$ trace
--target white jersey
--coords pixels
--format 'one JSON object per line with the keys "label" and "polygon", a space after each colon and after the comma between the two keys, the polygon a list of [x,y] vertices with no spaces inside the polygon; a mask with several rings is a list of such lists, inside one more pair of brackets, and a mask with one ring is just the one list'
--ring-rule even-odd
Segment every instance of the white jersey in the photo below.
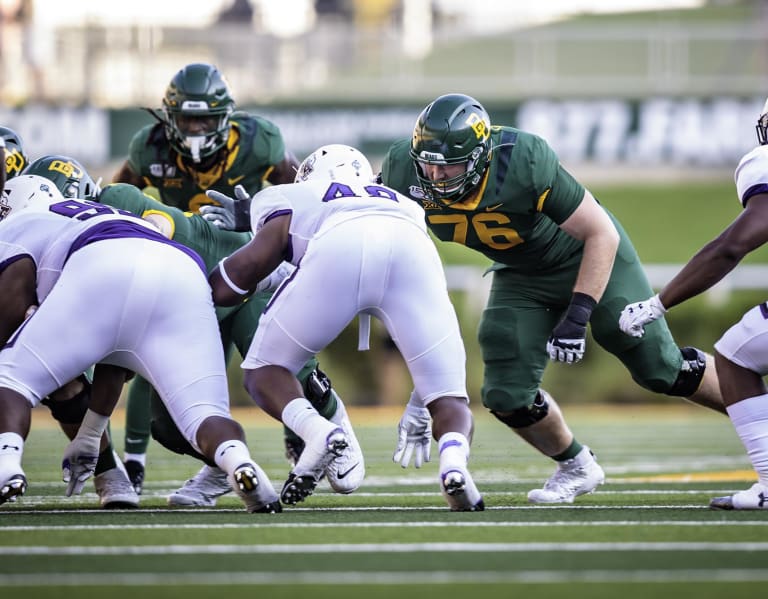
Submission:
{"label": "white jersey", "polygon": [[371,183],[367,185],[314,180],[304,182],[268,187],[254,196],[251,205],[251,228],[255,234],[273,217],[288,213],[292,215],[289,233],[291,249],[288,261],[296,265],[305,253],[310,239],[321,234],[333,225],[353,219],[372,216],[386,216],[405,220],[419,227],[426,233],[425,215],[423,210],[417,203],[387,187]]}
{"label": "white jersey", "polygon": [[739,163],[736,169],[734,176],[739,200],[744,207],[750,197],[758,193],[768,193],[768,145],[763,146],[758,146],[744,156]]}
{"label": "white jersey", "polygon": [[98,362],[113,364],[141,374],[158,392],[182,435],[197,449],[197,428],[210,416],[229,417],[228,389],[223,348],[204,265],[196,253],[164,238],[157,230],[135,217],[120,215],[112,209],[77,200],[52,205],[53,212],[74,210],[70,218],[51,213],[21,212],[0,223],[0,268],[22,257],[31,257],[38,268],[39,308],[26,320],[0,352],[0,386],[16,390],[33,405]]}
{"label": "white jersey", "polygon": [[0,272],[11,262],[25,256],[31,258],[37,267],[38,274],[37,289],[38,301],[43,301],[57,280],[66,261],[74,251],[96,240],[121,236],[158,238],[159,231],[147,221],[107,206],[83,200],[68,200],[63,203],[54,204],[49,212],[23,211],[0,223]]}
{"label": "white jersey", "polygon": [[[331,181],[311,180],[306,182],[270,187],[255,196],[251,207],[252,225],[256,234],[269,218],[291,213],[290,240],[292,255],[286,258],[298,266],[273,296],[262,315],[252,343],[243,362],[243,368],[252,369],[267,365],[279,365],[295,373],[314,355],[331,343],[358,314],[375,316],[383,323],[406,362],[413,380],[416,394],[426,404],[443,396],[466,397],[465,350],[454,310],[450,301],[441,260],[426,229],[423,210],[416,203],[388,188],[378,185],[356,186]],[[362,332],[368,318],[360,320]]]}
{"label": "white jersey", "polygon": [[[734,363],[762,375],[768,375],[768,303],[763,303],[746,312],[740,321],[727,330],[714,346],[719,353]],[[738,197],[743,207],[747,202],[752,196],[761,193],[768,193],[768,145],[756,147],[742,158],[735,172],[735,179]]]}

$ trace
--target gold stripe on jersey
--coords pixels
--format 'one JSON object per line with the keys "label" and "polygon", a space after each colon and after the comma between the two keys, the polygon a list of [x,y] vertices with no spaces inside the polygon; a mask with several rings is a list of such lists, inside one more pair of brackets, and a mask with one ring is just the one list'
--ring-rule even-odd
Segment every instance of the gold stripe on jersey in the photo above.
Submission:
{"label": "gold stripe on jersey", "polygon": [[537,209],[536,207],[537,212],[542,212],[544,203],[549,195],[551,191],[551,188],[547,188],[539,197],[537,201]]}
{"label": "gold stripe on jersey", "polygon": [[[479,186],[475,192],[469,195],[467,199],[456,203],[450,204],[450,207],[460,210],[472,211],[476,210],[478,206],[483,199],[488,180],[488,177],[490,169],[486,169],[486,171]],[[442,200],[444,203],[449,204],[447,200]]]}

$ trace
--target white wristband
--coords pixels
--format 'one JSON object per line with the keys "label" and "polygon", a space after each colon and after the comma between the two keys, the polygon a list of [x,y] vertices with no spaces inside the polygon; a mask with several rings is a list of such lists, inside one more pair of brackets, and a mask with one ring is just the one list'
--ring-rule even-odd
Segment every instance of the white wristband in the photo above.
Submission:
{"label": "white wristband", "polygon": [[249,291],[241,288],[234,283],[227,274],[225,269],[224,264],[226,258],[223,258],[218,264],[221,276],[224,281],[230,289],[239,295],[248,295]]}

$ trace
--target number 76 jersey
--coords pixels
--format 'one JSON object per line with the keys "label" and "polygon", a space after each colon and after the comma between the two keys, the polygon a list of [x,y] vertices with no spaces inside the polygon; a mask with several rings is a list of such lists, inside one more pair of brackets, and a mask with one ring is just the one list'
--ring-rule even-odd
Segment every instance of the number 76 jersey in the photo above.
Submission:
{"label": "number 76 jersey", "polygon": [[314,237],[320,237],[335,225],[355,219],[373,215],[386,216],[405,220],[418,227],[428,237],[423,210],[419,205],[391,189],[379,184],[346,183],[328,180],[311,180],[309,181],[268,187],[253,197],[250,210],[252,231],[256,234],[270,218],[291,213],[290,234],[290,250],[286,260],[296,265],[306,251],[309,241]]}

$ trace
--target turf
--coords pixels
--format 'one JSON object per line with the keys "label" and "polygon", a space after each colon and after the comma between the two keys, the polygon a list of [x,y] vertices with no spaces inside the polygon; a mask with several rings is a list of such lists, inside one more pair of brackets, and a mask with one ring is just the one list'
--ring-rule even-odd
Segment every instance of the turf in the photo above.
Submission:
{"label": "turf", "polygon": [[[592,446],[606,470],[607,482],[598,492],[564,506],[534,506],[526,503],[526,493],[550,475],[553,467],[479,409],[471,466],[488,506],[483,513],[450,513],[437,490],[435,460],[419,470],[405,470],[391,461],[399,410],[356,409],[351,414],[367,459],[367,480],[358,492],[348,496],[332,495],[324,483],[310,499],[277,515],[248,515],[233,496],[222,497],[216,509],[178,510],[166,507],[165,496],[195,472],[198,464],[152,445],[141,509],[129,511],[101,511],[89,484],[83,496],[65,499],[57,465],[65,442],[44,412],[36,411],[33,430],[26,445],[24,466],[31,484],[25,497],[0,509],[0,589],[20,597],[205,597],[246,593],[261,597],[393,597],[470,596],[474,597],[617,597],[677,596],[687,592],[700,597],[746,596],[762,589],[768,577],[768,520],[762,512],[721,512],[706,507],[710,497],[745,488],[756,478],[728,419],[698,408],[679,404],[650,408],[569,408],[570,423],[578,437]],[[277,487],[287,474],[279,427],[253,409],[236,412],[246,428],[252,451]],[[120,447],[121,430],[113,431]]]}

